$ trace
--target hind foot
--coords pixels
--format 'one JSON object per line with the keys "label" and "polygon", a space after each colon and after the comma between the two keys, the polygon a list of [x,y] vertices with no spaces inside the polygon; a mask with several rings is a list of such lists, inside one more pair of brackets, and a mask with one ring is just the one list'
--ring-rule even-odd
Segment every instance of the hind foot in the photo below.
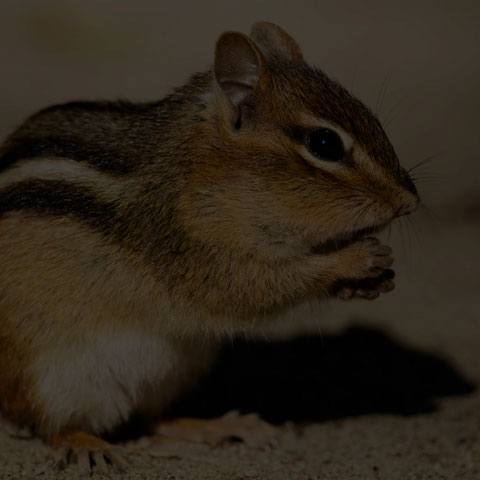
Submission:
{"label": "hind foot", "polygon": [[124,471],[128,465],[126,461],[121,455],[116,452],[118,448],[99,438],[82,431],[74,431],[57,435],[52,438],[49,443],[57,450],[57,468],[63,469],[69,464],[77,464],[81,472],[85,474],[91,474],[93,465],[95,465],[99,473],[108,474],[111,466],[115,466],[118,470]]}

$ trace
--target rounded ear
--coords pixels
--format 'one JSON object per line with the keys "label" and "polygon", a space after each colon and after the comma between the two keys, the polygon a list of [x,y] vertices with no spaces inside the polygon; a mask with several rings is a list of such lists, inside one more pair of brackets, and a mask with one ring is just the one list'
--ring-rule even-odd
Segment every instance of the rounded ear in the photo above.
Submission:
{"label": "rounded ear", "polygon": [[245,98],[255,89],[259,82],[264,63],[262,54],[251,40],[246,35],[235,32],[225,32],[219,38],[216,44],[214,70],[215,79],[231,103],[235,107],[239,107]]}
{"label": "rounded ear", "polygon": [[301,50],[297,43],[291,36],[278,26],[269,22],[258,22],[253,25],[251,32],[251,37],[266,56],[273,55],[283,57],[290,61],[299,61],[303,60],[303,55]]}

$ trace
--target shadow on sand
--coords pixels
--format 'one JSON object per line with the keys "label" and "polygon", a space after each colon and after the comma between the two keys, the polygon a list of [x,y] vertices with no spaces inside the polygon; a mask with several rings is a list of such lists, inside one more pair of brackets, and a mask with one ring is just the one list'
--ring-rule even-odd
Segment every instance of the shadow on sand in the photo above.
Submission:
{"label": "shadow on sand", "polygon": [[[307,336],[281,342],[248,342],[239,340],[225,347],[212,371],[200,381],[198,387],[189,392],[166,413],[170,417],[214,418],[232,410],[238,410],[242,413],[256,412],[265,420],[277,424],[291,421],[301,424],[376,413],[411,415],[436,411],[436,400],[442,397],[471,393],[476,389],[442,357],[405,347],[382,331],[355,325],[339,335]],[[110,441],[126,441],[148,433],[148,425],[135,415],[129,422],[104,437]]]}
{"label": "shadow on sand", "polygon": [[443,358],[403,346],[385,333],[367,327],[355,326],[338,335],[312,336],[274,343],[238,341],[224,349],[214,369],[200,384],[173,407],[170,414],[174,416],[215,417],[233,409],[243,413],[256,412],[264,419],[274,423],[293,422],[315,422],[374,413],[384,413],[408,415],[435,411],[435,400],[441,397],[474,392],[474,387]]}

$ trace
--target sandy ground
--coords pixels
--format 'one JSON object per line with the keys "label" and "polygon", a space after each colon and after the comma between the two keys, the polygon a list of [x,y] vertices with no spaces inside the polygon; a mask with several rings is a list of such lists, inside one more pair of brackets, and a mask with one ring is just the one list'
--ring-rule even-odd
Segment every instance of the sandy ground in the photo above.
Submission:
{"label": "sandy ground", "polygon": [[[280,341],[239,342],[226,350],[218,368],[173,411],[178,414],[212,416],[234,409],[256,413],[279,426],[279,446],[260,450],[235,441],[215,447],[142,436],[121,444],[130,455],[131,466],[128,475],[112,474],[112,478],[179,480],[184,479],[304,479],[369,480],[480,479],[480,394],[475,391],[480,383],[480,256],[477,249],[480,242],[480,137],[478,127],[480,69],[478,64],[480,8],[476,2],[272,2],[185,2],[64,2],[32,1],[0,3],[0,60],[2,67],[0,130],[2,138],[30,112],[50,103],[79,98],[113,98],[150,99],[160,97],[189,74],[211,63],[213,41],[223,29],[248,30],[253,20],[266,19],[280,24],[300,42],[308,59],[337,78],[377,110],[402,161],[407,168],[433,155],[433,159],[420,170],[418,183],[425,205],[411,221],[398,224],[387,239],[396,251],[397,290],[374,302],[335,303],[290,312],[288,321],[271,334]],[[39,440],[12,434],[4,423],[0,423],[0,479],[64,479],[76,477],[75,467],[56,472],[48,450]]]}

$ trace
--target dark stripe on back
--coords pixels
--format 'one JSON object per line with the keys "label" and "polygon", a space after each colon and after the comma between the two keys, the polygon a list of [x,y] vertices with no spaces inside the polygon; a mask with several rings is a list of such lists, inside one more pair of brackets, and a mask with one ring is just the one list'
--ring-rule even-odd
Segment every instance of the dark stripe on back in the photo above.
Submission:
{"label": "dark stripe on back", "polygon": [[103,202],[95,198],[94,194],[85,187],[58,180],[26,180],[12,185],[0,190],[0,219],[6,212],[19,211],[31,211],[42,215],[69,216],[105,233],[112,233],[118,225],[116,204],[109,202]]}
{"label": "dark stripe on back", "polygon": [[132,171],[134,166],[131,157],[119,152],[109,151],[84,142],[69,138],[44,137],[39,139],[26,138],[16,141],[0,158],[0,172],[5,170],[17,161],[24,159],[30,159],[38,157],[62,157],[81,162],[85,162],[97,170],[115,173],[128,173]]}
{"label": "dark stripe on back", "polygon": [[108,112],[118,114],[137,114],[148,113],[162,102],[135,103],[124,100],[119,100],[117,101],[74,101],[62,104],[54,105],[45,108],[39,111],[36,115],[41,115],[46,113],[77,110],[89,112],[100,113]]}

